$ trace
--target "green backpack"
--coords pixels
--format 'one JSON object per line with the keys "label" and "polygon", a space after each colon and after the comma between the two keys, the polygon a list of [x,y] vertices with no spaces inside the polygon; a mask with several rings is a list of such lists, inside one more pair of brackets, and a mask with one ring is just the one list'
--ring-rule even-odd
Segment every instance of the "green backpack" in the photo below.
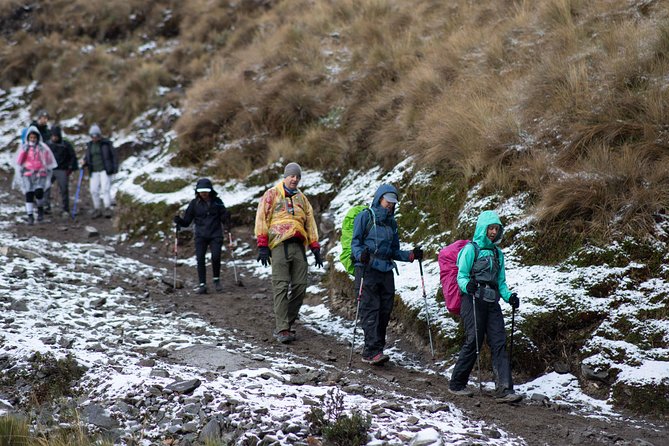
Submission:
{"label": "green backpack", "polygon": [[353,207],[346,213],[342,226],[341,237],[342,251],[340,255],[340,261],[349,274],[354,275],[355,273],[354,260],[351,254],[351,246],[353,234],[355,217],[361,212],[365,210],[370,211],[371,217],[365,232],[366,235],[375,221],[372,209],[365,205],[358,205]]}

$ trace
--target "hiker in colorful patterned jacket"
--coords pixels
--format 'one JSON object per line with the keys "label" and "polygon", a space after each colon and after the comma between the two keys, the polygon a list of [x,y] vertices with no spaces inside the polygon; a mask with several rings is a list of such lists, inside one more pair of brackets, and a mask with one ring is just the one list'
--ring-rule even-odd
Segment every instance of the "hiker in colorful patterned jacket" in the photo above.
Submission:
{"label": "hiker in colorful patterned jacket", "polygon": [[[62,216],[65,217],[69,216],[70,207],[69,206],[69,177],[72,172],[78,170],[78,161],[72,144],[62,138],[62,131],[59,125],[54,125],[51,129],[51,140],[47,143],[53,154],[57,162],[57,166],[53,172],[51,181],[57,183],[60,192],[62,208]],[[51,197],[51,186],[45,190],[45,207],[48,213],[50,207]]]}
{"label": "hiker in colorful patterned jacket", "polygon": [[400,250],[400,246],[397,225],[394,215],[395,207],[399,197],[397,189],[390,184],[383,184],[376,190],[370,210],[359,212],[354,221],[354,227],[351,245],[351,253],[356,265],[355,283],[357,291],[363,279],[362,294],[359,309],[360,320],[364,333],[364,347],[361,361],[375,365],[381,365],[388,361],[389,357],[383,353],[386,341],[386,332],[393,307],[395,290],[393,271],[396,267],[395,260],[412,262],[423,258],[423,251],[417,247],[410,251]]}
{"label": "hiker in colorful patterned jacket", "polygon": [[314,255],[316,267],[323,267],[317,229],[312,207],[306,197],[297,187],[301,178],[301,167],[296,163],[290,163],[285,166],[283,180],[264,193],[257,210],[255,224],[255,232],[259,254],[258,259],[264,267],[271,264],[275,325],[274,337],[281,343],[289,343],[297,338],[292,327],[299,314],[307,288],[307,275],[308,265],[305,250],[307,246]]}
{"label": "hiker in colorful patterned jacket", "polygon": [[195,197],[189,204],[182,218],[178,215],[173,218],[178,230],[182,227],[188,226],[194,221],[195,246],[199,284],[196,294],[207,294],[206,279],[206,270],[205,257],[207,248],[210,248],[214,288],[217,293],[223,290],[220,280],[221,260],[221,250],[223,242],[223,226],[229,233],[231,226],[230,214],[214,189],[211,180],[207,178],[202,178],[197,181],[195,188]]}
{"label": "hiker in colorful patterned jacket", "polygon": [[463,294],[461,312],[466,338],[453,371],[448,390],[455,395],[470,396],[474,394],[466,388],[470,374],[477,360],[477,355],[485,338],[490,348],[496,381],[496,395],[498,402],[514,403],[523,398],[514,393],[510,365],[505,346],[506,342],[505,326],[499,302],[500,298],[507,302],[516,310],[519,306],[519,298],[507,288],[503,253],[498,246],[503,236],[503,227],[500,219],[494,211],[483,211],[478,218],[474,236],[472,240],[477,246],[471,243],[464,246],[459,253],[457,261],[458,271],[458,285]]}
{"label": "hiker in colorful patterned jacket", "polygon": [[90,128],[89,133],[91,140],[87,143],[83,166],[88,168],[90,177],[89,186],[93,204],[92,218],[98,218],[103,216],[100,206],[101,199],[105,209],[104,212],[104,218],[111,218],[112,214],[111,207],[112,203],[111,192],[111,186],[112,176],[118,172],[118,162],[115,150],[112,143],[108,139],[102,138],[101,129],[97,124],[93,124]]}
{"label": "hiker in colorful patterned jacket", "polygon": [[46,144],[42,142],[39,130],[34,126],[30,126],[26,135],[26,142],[20,145],[15,160],[14,186],[20,188],[25,197],[25,203],[27,215],[27,223],[31,225],[35,222],[34,211],[35,201],[37,205],[37,220],[41,222],[44,218],[44,190],[50,186],[50,180],[53,170],[57,165],[54,155]]}

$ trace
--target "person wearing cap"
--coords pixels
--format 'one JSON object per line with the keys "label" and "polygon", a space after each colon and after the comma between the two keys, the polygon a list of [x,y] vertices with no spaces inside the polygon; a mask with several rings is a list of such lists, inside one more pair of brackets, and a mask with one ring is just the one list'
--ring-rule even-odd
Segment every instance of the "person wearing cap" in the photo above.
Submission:
{"label": "person wearing cap", "polygon": [[292,162],[285,165],[283,179],[263,194],[258,207],[255,222],[255,233],[258,249],[258,260],[264,266],[271,265],[272,273],[273,303],[275,319],[275,328],[274,335],[277,340],[284,344],[294,341],[296,337],[293,325],[297,319],[306,293],[308,264],[305,251],[308,246],[314,256],[316,267],[323,267],[317,228],[312,207],[307,198],[298,188],[302,173],[299,164]]}
{"label": "person wearing cap", "polygon": [[177,215],[173,219],[178,231],[194,222],[195,248],[199,283],[196,294],[207,294],[205,257],[207,249],[211,249],[211,258],[214,288],[218,293],[223,290],[220,280],[221,260],[221,250],[223,242],[223,225],[229,233],[231,226],[231,217],[217,193],[213,188],[211,180],[207,178],[202,178],[197,181],[195,188],[195,197],[188,205],[183,218]]}
{"label": "person wearing cap", "polygon": [[[60,191],[63,217],[68,217],[70,212],[69,201],[69,176],[72,171],[78,170],[78,161],[72,144],[68,141],[62,138],[62,131],[60,126],[55,125],[50,128],[51,140],[47,143],[53,154],[57,162],[57,166],[53,171],[51,181],[57,183]],[[51,186],[45,190],[45,211],[50,209],[51,195]]]}
{"label": "person wearing cap", "polygon": [[40,133],[42,142],[46,144],[50,141],[51,133],[48,125],[49,115],[45,109],[41,109],[38,113],[36,118],[32,121],[29,127],[24,128],[21,134],[21,144],[24,144],[26,142],[26,138],[28,131],[31,126],[36,128]]}
{"label": "person wearing cap", "polygon": [[15,172],[13,186],[20,189],[25,196],[25,204],[27,215],[27,222],[30,226],[35,223],[34,208],[37,203],[37,221],[41,222],[44,218],[44,190],[50,186],[51,174],[57,163],[51,150],[41,139],[41,134],[35,126],[30,126],[26,135],[26,142],[20,145],[15,158]]}
{"label": "person wearing cap", "polygon": [[112,143],[107,139],[102,138],[100,127],[95,123],[90,127],[89,134],[91,139],[86,145],[86,150],[83,162],[81,167],[87,167],[89,171],[89,187],[94,208],[92,214],[92,218],[100,218],[103,214],[100,208],[101,200],[104,206],[104,217],[112,218],[111,206],[112,202],[111,195],[111,179],[113,174],[117,173],[118,169],[118,163],[115,150]]}
{"label": "person wearing cap", "polygon": [[399,200],[398,191],[393,185],[383,184],[376,191],[370,208],[371,212],[360,212],[355,218],[351,246],[351,254],[355,261],[355,283],[358,290],[361,279],[363,283],[362,294],[359,305],[359,315],[364,334],[364,348],[362,352],[362,361],[374,365],[381,365],[388,361],[389,357],[383,353],[386,341],[386,333],[394,302],[395,287],[393,271],[396,267],[395,261],[407,261],[422,260],[423,252],[418,246],[410,251],[400,250],[397,222],[394,215],[395,207]]}

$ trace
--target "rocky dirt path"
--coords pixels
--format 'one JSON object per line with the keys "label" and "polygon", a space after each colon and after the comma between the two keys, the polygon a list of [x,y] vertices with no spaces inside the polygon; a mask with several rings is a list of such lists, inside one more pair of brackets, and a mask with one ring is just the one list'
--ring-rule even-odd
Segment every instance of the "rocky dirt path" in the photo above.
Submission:
{"label": "rocky dirt path", "polygon": [[[243,270],[238,264],[244,287],[236,286],[232,269],[224,266],[222,276],[225,289],[222,293],[203,296],[192,294],[196,272],[193,267],[181,266],[177,268],[179,278],[188,284],[183,288],[174,290],[166,284],[148,290],[154,303],[170,311],[195,312],[210,323],[225,330],[233,330],[238,337],[245,338],[266,350],[266,355],[281,355],[289,351],[317,367],[324,362],[333,364],[338,371],[332,379],[339,384],[358,384],[380,394],[387,392],[400,392],[406,395],[455,403],[473,419],[496,424],[509,432],[523,438],[531,445],[587,444],[592,445],[669,445],[669,427],[664,422],[629,418],[603,419],[572,414],[563,406],[525,398],[523,403],[513,406],[495,403],[491,397],[484,395],[471,398],[454,397],[447,392],[448,377],[410,369],[391,363],[381,367],[372,367],[360,362],[358,354],[354,354],[352,368],[348,370],[349,347],[347,343],[315,332],[297,324],[298,340],[290,345],[279,345],[271,335],[273,327],[271,295],[269,279],[260,279]],[[36,226],[18,225],[14,229],[19,238],[34,235],[52,240],[79,242],[86,241],[85,226],[90,225],[98,229],[99,235],[90,241],[102,244],[112,244],[117,253],[165,269],[170,278],[173,267],[172,242],[154,246],[146,245],[139,249],[130,243],[112,242],[115,232],[113,219],[89,219],[85,205],[76,221],[49,216],[45,222]],[[416,350],[411,345],[399,342],[400,347],[410,356],[423,362],[426,368],[433,366],[428,352]],[[235,235],[253,245],[250,228],[235,228]],[[192,243],[185,243],[180,248],[182,258],[193,255]],[[398,339],[398,333],[389,333],[390,343]],[[310,297],[310,303],[317,304],[317,298]],[[110,288],[118,284],[109,283]]]}

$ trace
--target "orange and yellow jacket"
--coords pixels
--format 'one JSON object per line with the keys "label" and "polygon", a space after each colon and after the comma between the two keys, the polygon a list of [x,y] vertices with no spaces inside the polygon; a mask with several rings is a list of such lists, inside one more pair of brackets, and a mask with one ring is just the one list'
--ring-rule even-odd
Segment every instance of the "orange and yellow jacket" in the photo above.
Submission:
{"label": "orange and yellow jacket", "polygon": [[261,199],[257,210],[255,222],[255,232],[258,247],[267,246],[272,249],[290,238],[296,237],[303,240],[304,245],[310,248],[320,248],[318,240],[318,234],[312,207],[307,199],[301,191],[290,197],[287,197],[283,186],[282,180],[277,185],[266,191]]}

